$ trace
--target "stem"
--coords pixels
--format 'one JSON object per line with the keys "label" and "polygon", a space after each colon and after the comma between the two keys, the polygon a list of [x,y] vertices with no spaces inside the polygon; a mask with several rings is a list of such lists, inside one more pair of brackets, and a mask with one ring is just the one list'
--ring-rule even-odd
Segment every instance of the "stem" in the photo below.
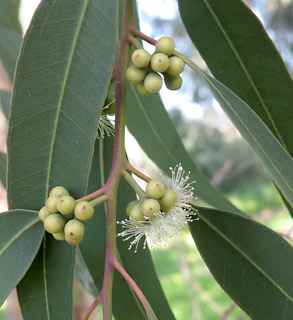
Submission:
{"label": "stem", "polygon": [[[91,306],[87,314],[89,316],[94,309],[101,301],[103,306],[103,320],[112,320],[112,290],[114,271],[116,269],[122,274],[131,287],[135,292],[146,310],[149,319],[153,320],[157,319],[150,305],[145,297],[134,281],[130,277],[118,262],[116,242],[116,220],[117,192],[119,183],[122,176],[126,177],[130,176],[132,181],[134,181],[130,174],[125,171],[126,167],[145,179],[149,179],[131,166],[127,164],[125,153],[125,133],[126,111],[126,86],[127,84],[125,75],[126,71],[130,48],[129,35],[130,37],[130,30],[134,24],[134,0],[124,0],[123,9],[123,21],[121,38],[118,56],[115,67],[116,89],[115,126],[114,150],[111,170],[107,182],[103,187],[91,194],[77,201],[97,199],[97,203],[102,200],[106,200],[106,249],[104,275],[103,286],[100,294]],[[102,148],[102,143],[99,147]],[[101,167],[104,165],[101,162]]]}
{"label": "stem", "polygon": [[136,28],[132,27],[134,28],[130,28],[132,29],[130,30],[132,35],[135,36],[136,36],[145,41],[153,45],[155,45],[157,41],[150,37],[149,37],[141,32]]}
{"label": "stem", "polygon": [[123,174],[123,176],[125,179],[134,190],[137,194],[138,195],[140,200],[146,197],[146,193],[138,184],[130,174],[126,171],[124,171]]}
{"label": "stem", "polygon": [[130,171],[138,177],[146,182],[148,182],[152,180],[152,179],[147,176],[135,168],[127,161],[126,164],[126,169]]}
{"label": "stem", "polygon": [[91,205],[95,207],[96,206],[102,203],[103,202],[107,201],[107,197],[108,196],[105,195],[101,196],[91,201],[90,202]]}
{"label": "stem", "polygon": [[105,194],[107,189],[107,184],[104,185],[99,189],[92,193],[81,198],[77,200],[76,201],[76,202],[85,201],[90,201],[96,199],[96,198]]}
{"label": "stem", "polygon": [[139,49],[143,48],[142,47],[141,43],[135,38],[133,36],[129,36],[129,38],[128,38],[130,43],[136,48]]}
{"label": "stem", "polygon": [[128,284],[134,291],[142,304],[147,314],[149,320],[157,320],[157,318],[148,301],[140,289],[135,282],[121,265],[117,260],[114,260],[114,266],[117,271],[122,275]]}
{"label": "stem", "polygon": [[90,316],[95,309],[101,302],[101,292],[97,298],[96,298],[87,311],[86,316],[85,314],[84,320],[88,320]]}
{"label": "stem", "polygon": [[122,32],[118,56],[115,68],[116,86],[115,130],[114,150],[112,166],[108,180],[106,184],[106,194],[108,198],[107,205],[106,204],[107,212],[106,250],[104,279],[102,292],[103,316],[103,320],[112,320],[112,289],[114,270],[113,261],[115,260],[117,251],[116,244],[116,216],[117,192],[122,173],[125,169],[125,132],[126,110],[126,82],[125,71],[126,71],[130,47],[128,40],[130,25],[132,25],[134,20],[134,9],[133,0],[125,0],[123,10],[123,21]]}

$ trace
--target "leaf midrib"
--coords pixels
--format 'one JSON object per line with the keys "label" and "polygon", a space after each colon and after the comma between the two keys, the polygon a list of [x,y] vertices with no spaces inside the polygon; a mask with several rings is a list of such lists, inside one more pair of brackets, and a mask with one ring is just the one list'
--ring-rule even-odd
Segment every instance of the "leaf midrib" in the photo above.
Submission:
{"label": "leaf midrib", "polygon": [[82,9],[73,41],[68,61],[65,72],[65,75],[62,87],[58,105],[57,106],[57,111],[52,138],[52,141],[50,149],[48,164],[48,170],[46,182],[46,195],[48,194],[49,190],[49,183],[52,166],[52,161],[57,131],[59,119],[64,98],[65,91],[67,84],[75,52],[78,41],[82,26],[88,6],[90,2],[90,0],[85,0]]}
{"label": "leaf midrib", "polygon": [[277,136],[284,147],[287,151],[287,148],[285,142],[284,142],[282,137],[269,111],[266,106],[262,97],[254,82],[247,69],[246,68],[244,63],[233,44],[230,38],[225,30],[216,14],[213,10],[208,1],[209,0],[203,0],[207,8],[210,12],[227,42],[239,63],[252,87],[259,100],[273,127],[275,131]]}
{"label": "leaf midrib", "polygon": [[[231,107],[231,105],[221,93],[215,86],[212,81],[210,81],[209,77],[206,75],[201,71],[201,72],[206,80],[207,78],[208,83],[214,88],[214,90],[218,92],[218,93],[225,102],[226,104],[230,109],[230,110],[243,126],[247,131],[250,135],[252,139],[266,157],[266,158],[274,169],[277,174],[282,181],[287,187],[288,189],[291,193],[292,195],[292,191],[293,191],[291,187],[283,177],[283,176],[278,169],[274,164],[271,159],[267,154],[260,143],[256,140],[254,136],[247,126],[246,125],[238,115],[236,111]],[[290,203],[289,199],[287,199]]]}
{"label": "leaf midrib", "polygon": [[[293,302],[293,297],[292,297],[281,287],[268,275],[251,259],[235,244],[227,237],[215,226],[208,220],[201,216],[200,211],[199,209],[197,215],[199,215],[201,220],[202,220],[221,237],[246,259],[253,266],[279,290],[286,298],[292,302]],[[239,218],[241,218],[240,215]]]}
{"label": "leaf midrib", "polygon": [[0,251],[0,256],[2,256],[2,255],[10,246],[14,242],[25,232],[29,229],[40,220],[39,217],[37,217],[28,224],[26,225],[15,234],[14,237],[12,237]]}

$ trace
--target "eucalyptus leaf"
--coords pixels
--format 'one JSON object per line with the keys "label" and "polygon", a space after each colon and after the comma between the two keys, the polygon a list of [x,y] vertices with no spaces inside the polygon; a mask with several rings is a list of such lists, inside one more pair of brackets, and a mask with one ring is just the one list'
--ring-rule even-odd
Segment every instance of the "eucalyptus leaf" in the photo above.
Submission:
{"label": "eucalyptus leaf", "polygon": [[41,247],[33,263],[23,279],[17,286],[17,292],[22,314],[24,320],[53,320],[57,319],[72,320],[73,314],[73,306],[72,289],[75,261],[75,247],[72,247],[64,241],[56,241],[53,236],[46,233]]}
{"label": "eucalyptus leaf", "polygon": [[10,110],[11,92],[9,91],[1,91],[0,89],[0,102],[2,110],[7,120],[9,117]]}
{"label": "eucalyptus leaf", "polygon": [[215,77],[236,94],[252,108],[265,123],[288,152],[293,156],[292,121],[293,87],[293,81],[279,53],[259,20],[256,16],[242,0],[180,0],[178,3],[182,20],[191,39]]}
{"label": "eucalyptus leaf", "polygon": [[169,166],[174,168],[177,164],[181,163],[184,169],[191,172],[190,179],[195,181],[195,194],[202,200],[206,202],[210,205],[225,210],[229,210],[233,212],[240,213],[238,209],[215,188],[211,185],[208,179],[203,173],[187,152],[173,124],[158,95],[154,94],[146,97],[140,96],[132,84],[128,85],[127,104],[127,127],[145,152],[156,164],[164,172],[169,175],[170,173]]}
{"label": "eucalyptus leaf", "polygon": [[282,146],[262,120],[258,116],[249,106],[230,90],[220,82],[214,78],[208,75],[187,58],[185,60],[193,70],[199,74],[204,79],[214,96],[218,101],[223,109],[244,138],[249,144],[253,150],[258,156],[270,174],[272,178],[284,196],[291,206],[293,205],[293,160],[286,150]]}
{"label": "eucalyptus leaf", "polygon": [[22,37],[21,35],[14,31],[1,27],[0,28],[0,59],[3,63],[4,66],[8,73],[10,80],[12,81],[14,76],[15,68],[20,48]]}
{"label": "eucalyptus leaf", "polygon": [[[155,271],[148,247],[144,250],[141,248],[136,254],[132,251],[128,251],[129,243],[123,242],[121,238],[117,238],[117,245],[121,262],[126,270],[135,281],[143,292],[150,303],[158,319],[175,319],[168,305]],[[91,221],[85,222],[86,231],[84,240],[80,244],[81,253],[98,290],[101,290],[104,270],[106,240],[106,228],[105,209],[102,204],[95,208],[95,213]],[[115,272],[113,287],[113,312],[116,319],[129,320],[146,319],[146,315],[134,293],[129,288],[126,282],[118,272]],[[95,154],[89,182],[89,188],[88,192],[92,192],[100,187],[108,176],[111,167],[113,152],[113,139],[106,137],[101,143],[97,141]],[[128,203],[135,199],[135,194],[126,182],[122,180],[118,189],[117,219],[121,221],[126,218],[125,210]],[[101,149],[103,153],[102,159],[100,156]],[[128,304],[132,308],[125,308]],[[100,168],[102,168],[103,176],[101,174]]]}
{"label": "eucalyptus leaf", "polygon": [[7,155],[4,153],[0,152],[0,179],[3,186],[6,187],[6,179],[7,163]]}
{"label": "eucalyptus leaf", "polygon": [[6,212],[0,214],[0,296],[0,304],[1,306],[9,294],[26,273],[38,251],[40,246],[44,231],[43,226],[38,217],[37,212],[33,211],[19,209]]}
{"label": "eucalyptus leaf", "polygon": [[116,43],[116,0],[103,2],[96,0],[73,0],[55,1],[49,0],[41,3],[36,12],[26,35],[18,62],[13,93],[8,141],[9,162],[8,167],[8,199],[10,208],[20,207],[38,209],[42,206],[50,188],[60,184],[68,188],[71,193],[76,199],[84,194],[88,178],[100,112],[106,95],[112,72]]}
{"label": "eucalyptus leaf", "polygon": [[266,227],[245,217],[228,212],[197,207],[199,220],[190,223],[189,228],[201,255],[214,277],[220,285],[243,310],[253,319],[265,319],[269,320],[282,319],[293,319],[293,248],[279,235]]}
{"label": "eucalyptus leaf", "polygon": [[[75,198],[83,196],[86,189],[100,114],[111,77],[116,46],[116,0],[103,2],[96,0],[71,0],[57,1],[42,1],[35,14],[25,37],[17,66],[14,84],[8,140],[8,200],[10,208],[24,207],[39,210],[43,205],[50,189],[58,184],[69,189],[71,195]],[[72,289],[75,259],[75,249],[64,242],[58,242],[50,235],[46,235],[36,258],[24,278],[18,286],[18,295],[24,319],[72,319]]]}

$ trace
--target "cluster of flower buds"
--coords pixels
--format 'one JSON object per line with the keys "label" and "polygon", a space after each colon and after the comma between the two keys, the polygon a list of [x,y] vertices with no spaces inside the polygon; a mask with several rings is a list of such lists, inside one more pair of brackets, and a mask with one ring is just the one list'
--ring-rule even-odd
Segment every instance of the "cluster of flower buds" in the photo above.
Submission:
{"label": "cluster of flower buds", "polygon": [[166,188],[162,181],[158,180],[151,180],[146,187],[147,198],[141,201],[135,200],[129,203],[126,209],[127,215],[132,219],[138,221],[142,221],[150,219],[155,217],[158,213],[164,211],[166,214],[170,209],[171,207],[175,205],[177,198],[176,193],[172,190]]}
{"label": "cluster of flower buds", "polygon": [[133,64],[129,66],[126,72],[126,78],[131,82],[137,85],[137,90],[142,96],[146,96],[152,93],[157,93],[161,88],[163,84],[162,74],[163,76],[166,87],[171,90],[177,90],[181,88],[182,84],[182,79],[180,75],[184,68],[185,64],[182,59],[171,54],[174,52],[175,46],[174,40],[165,36],[159,39],[156,43],[156,51],[152,56],[146,49],[138,49],[133,52],[131,59]]}
{"label": "cluster of flower buds", "polygon": [[45,206],[42,207],[39,212],[39,217],[44,223],[44,227],[47,232],[52,234],[55,239],[60,241],[64,240],[71,245],[76,245],[82,241],[84,234],[84,224],[80,221],[85,221],[91,219],[94,213],[94,207],[89,202],[85,201],[76,202],[74,198],[70,196],[68,191],[63,186],[57,186],[52,189],[46,201]]}

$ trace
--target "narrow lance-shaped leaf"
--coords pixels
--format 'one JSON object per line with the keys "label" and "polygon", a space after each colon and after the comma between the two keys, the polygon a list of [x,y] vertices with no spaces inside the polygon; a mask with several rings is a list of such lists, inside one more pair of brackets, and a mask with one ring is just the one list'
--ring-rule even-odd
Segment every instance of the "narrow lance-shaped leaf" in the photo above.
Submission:
{"label": "narrow lance-shaped leaf", "polygon": [[26,210],[13,210],[0,214],[0,296],[0,305],[2,305],[6,298],[12,290],[22,278],[30,266],[39,249],[43,234],[43,226],[38,217],[37,212]]}
{"label": "narrow lance-shaped leaf", "polygon": [[133,85],[129,85],[127,99],[127,126],[130,131],[146,153],[157,165],[164,172],[169,175],[169,167],[175,167],[177,163],[181,163],[184,169],[191,172],[190,179],[195,181],[195,194],[202,200],[215,207],[241,213],[238,209],[216,189],[210,183],[208,179],[202,172],[187,152],[171,120],[158,95],[152,95],[145,97],[140,96]]}
{"label": "narrow lance-shaped leaf", "polygon": [[212,93],[218,101],[225,112],[239,131],[243,137],[249,144],[253,150],[259,157],[269,172],[272,178],[280,190],[292,207],[293,203],[293,160],[288,153],[282,146],[265,124],[251,108],[235,94],[216,79],[208,75],[192,62],[188,59],[185,59],[189,66],[203,78],[209,87]]}
{"label": "narrow lance-shaped leaf", "polygon": [[181,16],[188,34],[215,77],[235,93],[252,108],[265,123],[288,152],[293,156],[292,120],[293,88],[293,81],[281,57],[260,21],[242,0],[182,0],[178,1]]}
{"label": "narrow lance-shaped leaf", "polygon": [[[50,189],[57,185],[64,185],[76,199],[83,196],[86,188],[100,113],[111,77],[116,37],[116,0],[101,3],[97,0],[74,0],[56,1],[48,0],[41,3],[36,12],[25,37],[17,67],[12,102],[8,142],[8,198],[10,208],[21,207],[39,210],[43,205]],[[72,286],[75,257],[75,248],[65,243],[58,242],[50,235],[46,235],[41,248],[33,264],[18,287],[18,293],[24,319],[56,319],[61,309],[61,319],[72,319]]]}
{"label": "narrow lance-shaped leaf", "polygon": [[253,319],[266,319],[270,320],[281,319],[292,319],[293,315],[293,249],[285,240],[276,233],[262,225],[247,218],[231,213],[218,210],[197,207],[199,220],[192,222],[189,226],[193,237],[200,253],[211,272],[220,285],[243,310]]}
{"label": "narrow lance-shaped leaf", "polygon": [[[119,237],[117,244],[121,261],[126,270],[137,283],[149,301],[158,319],[175,319],[168,305],[157,277],[154,268],[148,248],[139,250],[136,254],[132,251],[128,251],[129,243],[124,242]],[[105,210],[103,205],[99,205],[95,210],[95,215],[91,220],[85,223],[86,229],[85,237],[80,246],[82,255],[87,266],[99,291],[102,285],[104,266],[106,229]],[[118,272],[115,272],[113,288],[113,309],[114,315],[117,320],[132,319],[146,319],[146,316],[135,295],[129,288],[126,282]],[[96,145],[96,150],[91,173],[88,193],[98,189],[108,175],[110,170],[113,150],[113,139],[106,138],[101,142],[104,143],[103,150],[103,160],[100,159],[99,146],[99,141]],[[135,193],[123,179],[120,183],[118,192],[117,219],[121,221],[126,218],[125,210],[128,203],[135,199]],[[100,166],[104,172],[104,177],[101,177]],[[124,307],[131,304],[131,308]]]}
{"label": "narrow lance-shaped leaf", "polygon": [[104,101],[111,75],[113,59],[115,51],[116,29],[116,15],[115,11],[116,1],[108,1],[102,4],[97,0],[69,0],[58,2],[49,0],[41,3],[27,32],[18,63],[12,101],[8,142],[9,163],[8,168],[8,198],[10,207],[40,208],[43,204],[49,189],[57,184],[61,184],[69,188],[74,197],[83,195],[87,182],[101,107]]}

